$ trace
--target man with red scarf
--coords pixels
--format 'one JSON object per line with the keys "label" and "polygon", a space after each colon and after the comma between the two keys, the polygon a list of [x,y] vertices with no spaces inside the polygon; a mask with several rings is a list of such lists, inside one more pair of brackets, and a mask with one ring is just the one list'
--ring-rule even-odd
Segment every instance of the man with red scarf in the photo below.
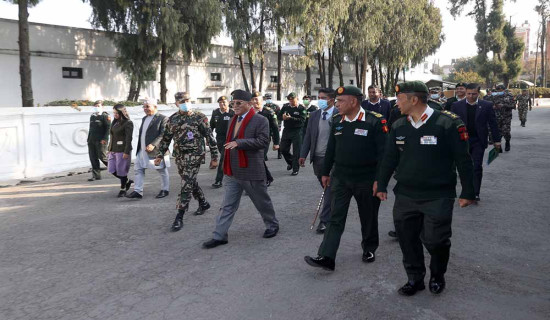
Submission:
{"label": "man with red scarf", "polygon": [[203,243],[203,248],[209,249],[228,243],[228,231],[239,205],[243,191],[246,191],[254,205],[261,215],[266,227],[263,238],[272,238],[278,233],[279,225],[271,199],[267,192],[266,175],[264,160],[264,149],[269,146],[269,124],[266,118],[255,113],[251,103],[252,95],[248,92],[241,90],[236,90],[231,93],[235,114],[232,119],[226,136],[225,153],[223,166],[225,178],[225,193],[223,203],[216,221],[216,227],[211,240]]}

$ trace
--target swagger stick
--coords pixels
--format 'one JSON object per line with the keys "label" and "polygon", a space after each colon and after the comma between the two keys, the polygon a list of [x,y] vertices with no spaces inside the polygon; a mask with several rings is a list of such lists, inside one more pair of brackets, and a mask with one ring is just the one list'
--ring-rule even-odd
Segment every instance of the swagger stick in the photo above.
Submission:
{"label": "swagger stick", "polygon": [[310,227],[310,230],[313,230],[314,226],[316,221],[322,204],[324,199],[326,188],[326,186],[325,186],[322,193],[321,198],[318,205],[314,219]]}

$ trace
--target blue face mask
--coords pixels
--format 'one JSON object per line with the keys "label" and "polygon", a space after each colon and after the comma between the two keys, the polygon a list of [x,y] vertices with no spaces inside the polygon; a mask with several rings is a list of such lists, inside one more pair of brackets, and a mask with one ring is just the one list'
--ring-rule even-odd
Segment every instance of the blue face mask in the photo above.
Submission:
{"label": "blue face mask", "polygon": [[437,99],[441,96],[438,94],[431,94],[430,97],[432,99]]}
{"label": "blue face mask", "polygon": [[179,109],[183,112],[187,112],[188,110],[188,104],[186,103],[181,103],[183,104],[179,104]]}
{"label": "blue face mask", "polygon": [[492,95],[495,96],[499,96],[504,94],[506,92],[492,92]]}
{"label": "blue face mask", "polygon": [[322,110],[326,110],[324,109],[328,108],[328,102],[326,100],[320,99],[318,101],[318,107]]}
{"label": "blue face mask", "polygon": [[269,98],[267,101],[266,99],[266,104],[271,104],[272,102],[271,98],[270,100]]}

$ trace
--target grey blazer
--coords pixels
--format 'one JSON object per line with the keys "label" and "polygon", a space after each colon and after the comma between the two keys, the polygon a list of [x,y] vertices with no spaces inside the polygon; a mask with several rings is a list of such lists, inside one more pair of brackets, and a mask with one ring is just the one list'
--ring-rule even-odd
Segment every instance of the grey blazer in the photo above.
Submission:
{"label": "grey blazer", "polygon": [[[307,158],[308,154],[312,155],[310,158],[310,163],[313,162],[313,157],[315,154],[317,143],[319,128],[319,121],[321,117],[323,110],[319,109],[311,113],[305,135],[304,135],[300,154],[300,158]],[[328,120],[332,126],[332,116]],[[336,110],[334,110],[331,116],[335,115]],[[328,140],[325,142],[328,143]]]}
{"label": "grey blazer", "polygon": [[[234,139],[237,143],[237,148],[230,150],[230,163],[233,175],[234,178],[240,180],[266,180],[266,175],[264,159],[264,149],[268,147],[270,141],[269,130],[269,124],[267,118],[259,114],[255,114],[244,129],[244,139]],[[244,150],[248,159],[248,168],[239,168],[238,150]],[[227,134],[233,138],[233,132],[229,132],[229,128]],[[243,130],[242,126],[239,130]]]}
{"label": "grey blazer", "polygon": [[[168,117],[160,113],[156,113],[151,121],[149,125],[146,129],[145,144],[146,146],[152,144],[155,148],[152,153],[148,153],[150,158],[154,158],[155,157],[164,134],[165,128],[168,121]],[[138,141],[136,154],[139,153],[141,146],[141,138],[145,116],[142,120],[139,131]]]}

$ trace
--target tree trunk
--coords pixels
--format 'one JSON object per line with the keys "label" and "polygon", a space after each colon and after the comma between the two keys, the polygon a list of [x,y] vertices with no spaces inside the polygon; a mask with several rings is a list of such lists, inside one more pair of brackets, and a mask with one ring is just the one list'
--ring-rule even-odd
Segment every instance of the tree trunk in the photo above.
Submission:
{"label": "tree trunk", "polygon": [[540,46],[541,52],[541,71],[542,87],[546,87],[546,67],[545,69],[546,62],[545,55],[545,51],[546,29],[546,21],[544,18],[542,21],[542,26]]}
{"label": "tree trunk", "polygon": [[336,62],[336,67],[338,71],[339,79],[339,84],[340,86],[344,86],[344,80],[343,76],[342,65],[340,61]]}
{"label": "tree trunk", "polygon": [[161,57],[160,76],[160,99],[162,103],[166,103],[167,101],[166,97],[167,95],[166,79],[167,59],[167,48],[165,44],[162,45],[161,53]]}
{"label": "tree trunk", "polygon": [[359,57],[356,56],[355,59],[355,82],[359,87],[359,82],[361,82],[361,76],[359,74]]}
{"label": "tree trunk", "polygon": [[322,66],[323,72],[323,76],[321,79],[321,85],[323,88],[327,88],[327,78],[325,62],[325,54],[324,51],[321,57]]}
{"label": "tree trunk", "polygon": [[405,83],[406,79],[406,75],[405,68],[402,69],[403,76],[403,80]]}
{"label": "tree trunk", "polygon": [[361,84],[362,92],[365,93],[366,91],[366,83],[367,65],[367,50],[365,47],[363,54],[362,64],[361,75]]}
{"label": "tree trunk", "polygon": [[280,39],[278,41],[278,60],[277,87],[277,100],[281,102],[282,96],[281,98],[282,70],[282,47]]}
{"label": "tree trunk", "polygon": [[334,57],[333,52],[329,47],[328,52],[329,55],[328,60],[328,64],[329,62],[328,69],[328,88],[333,88],[333,83],[334,65]]}
{"label": "tree trunk", "polygon": [[535,88],[533,88],[533,94],[532,99],[533,99],[532,103],[534,106],[535,102],[535,89],[537,85],[537,70],[538,54],[539,42],[540,38],[540,34],[538,34],[537,39],[536,51],[535,58],[534,70],[533,83],[535,84]]}
{"label": "tree trunk", "polygon": [[[305,69],[306,73],[306,75],[305,90],[307,95],[310,95],[311,93],[311,68],[308,62]],[[306,42],[305,49],[305,53],[306,57],[309,57],[309,52],[307,43]]]}
{"label": "tree trunk", "polygon": [[385,92],[384,82],[384,78],[382,66],[381,62],[379,61],[378,65],[379,79],[380,90],[383,92]]}
{"label": "tree trunk", "polygon": [[251,47],[247,48],[248,57],[250,76],[250,86],[252,90],[256,90],[256,81],[254,69],[254,64]]}
{"label": "tree trunk", "polygon": [[32,87],[30,52],[29,38],[28,21],[28,0],[19,0],[18,4],[19,8],[19,46],[20,68],[20,82],[22,98],[22,107],[33,107],[34,103]]}
{"label": "tree trunk", "polygon": [[260,24],[260,54],[261,54],[260,61],[260,71],[258,87],[258,92],[262,92],[263,81],[264,73],[265,58],[264,49],[264,40],[265,36],[264,27],[264,16],[265,12],[262,7],[262,13],[260,19],[261,23]]}
{"label": "tree trunk", "polygon": [[134,95],[134,99],[132,101],[136,102],[138,101],[141,89],[141,81],[138,81],[137,89],[136,90]]}
{"label": "tree trunk", "polygon": [[250,92],[250,90],[247,79],[246,74],[242,53],[239,53],[238,58],[242,75],[243,83],[244,83],[245,91]]}
{"label": "tree trunk", "polygon": [[126,100],[129,101],[134,101],[134,99],[136,88],[136,80],[134,75],[132,75],[130,81],[130,86],[128,96]]}
{"label": "tree trunk", "polygon": [[375,86],[378,86],[377,75],[377,68],[374,62],[371,65],[371,84]]}

